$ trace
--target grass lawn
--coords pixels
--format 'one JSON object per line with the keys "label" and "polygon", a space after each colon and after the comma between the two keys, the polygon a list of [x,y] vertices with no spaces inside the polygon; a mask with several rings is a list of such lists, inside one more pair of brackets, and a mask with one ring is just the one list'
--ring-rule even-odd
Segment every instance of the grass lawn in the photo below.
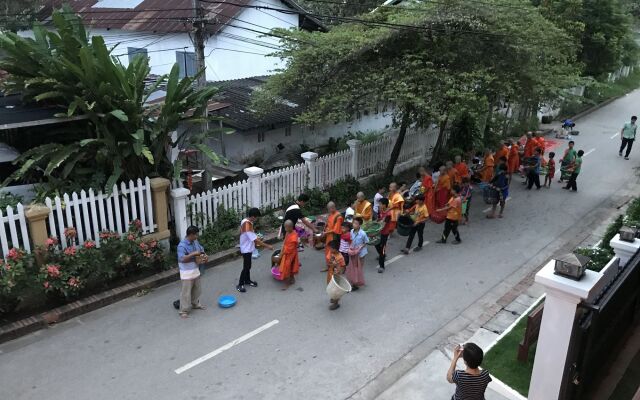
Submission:
{"label": "grass lawn", "polygon": [[530,347],[529,352],[529,357],[526,363],[519,362],[517,359],[518,346],[523,338],[526,327],[527,319],[526,317],[520,320],[517,325],[494,346],[485,355],[482,366],[486,369],[494,376],[527,398],[532,372],[534,359],[536,348],[536,344]]}

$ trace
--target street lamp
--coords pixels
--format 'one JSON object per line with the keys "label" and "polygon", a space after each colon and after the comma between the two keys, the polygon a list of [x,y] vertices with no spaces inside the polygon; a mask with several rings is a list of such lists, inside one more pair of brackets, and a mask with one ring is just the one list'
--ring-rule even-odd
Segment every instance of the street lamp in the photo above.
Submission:
{"label": "street lamp", "polygon": [[586,269],[586,265],[590,262],[590,258],[579,254],[569,253],[556,258],[555,261],[554,273],[557,275],[572,279],[576,281],[581,279],[585,273]]}

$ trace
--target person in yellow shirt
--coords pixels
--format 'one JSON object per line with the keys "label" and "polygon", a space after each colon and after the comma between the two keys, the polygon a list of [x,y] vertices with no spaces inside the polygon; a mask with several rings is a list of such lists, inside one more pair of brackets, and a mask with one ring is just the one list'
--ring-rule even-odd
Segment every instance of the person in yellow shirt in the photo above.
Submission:
{"label": "person in yellow shirt", "polygon": [[389,203],[389,208],[391,215],[391,222],[398,222],[398,217],[402,214],[404,207],[404,197],[399,193],[397,183],[393,182],[389,185],[389,197],[388,195]]}
{"label": "person in yellow shirt", "polygon": [[410,214],[414,222],[414,224],[411,229],[406,245],[405,249],[402,250],[402,253],[407,254],[409,253],[412,243],[417,232],[418,240],[418,245],[414,248],[414,252],[422,250],[423,244],[423,235],[426,222],[429,217],[429,213],[425,201],[424,195],[421,194],[415,197],[415,204],[406,212]]}
{"label": "person in yellow shirt", "polygon": [[447,211],[444,229],[441,240],[440,240],[435,243],[445,244],[450,233],[453,232],[455,239],[454,244],[461,244],[461,239],[458,230],[458,226],[462,213],[462,200],[460,194],[460,187],[456,185],[452,189],[452,197],[444,208],[437,210],[438,211]]}
{"label": "person in yellow shirt", "polygon": [[356,196],[357,199],[354,205],[355,217],[361,216],[364,221],[371,221],[373,212],[372,205],[368,200],[367,201],[363,192],[358,192]]}

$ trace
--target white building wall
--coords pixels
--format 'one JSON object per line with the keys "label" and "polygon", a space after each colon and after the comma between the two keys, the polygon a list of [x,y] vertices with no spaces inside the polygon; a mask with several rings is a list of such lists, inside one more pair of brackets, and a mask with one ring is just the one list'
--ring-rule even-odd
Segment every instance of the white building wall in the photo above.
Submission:
{"label": "white building wall", "polygon": [[[335,124],[331,123],[322,124],[314,129],[303,125],[292,125],[290,136],[285,136],[285,126],[271,130],[266,129],[249,132],[238,132],[224,136],[226,156],[231,160],[242,163],[258,158],[265,160],[277,153],[276,146],[281,143],[285,146],[284,152],[288,153],[298,151],[303,144],[312,147],[326,145],[331,137],[335,139],[343,137],[349,133],[364,132],[394,132],[392,113],[371,114],[352,121]],[[216,152],[220,152],[219,142],[211,140],[210,145]],[[258,136],[259,132],[264,132],[264,141],[258,142]]]}
{"label": "white building wall", "polygon": [[[275,11],[246,8],[228,22],[227,26],[207,41],[205,49],[207,80],[229,80],[271,74],[275,68],[283,66],[283,62],[275,57],[267,57],[266,54],[272,53],[278,45],[278,39],[274,37],[262,37],[262,32],[266,33],[275,28],[298,28],[298,14],[286,14]],[[169,73],[176,61],[176,52],[181,51],[194,52],[194,47],[187,33],[172,33],[160,34],[149,32],[125,31],[126,30],[88,29],[91,36],[103,36],[107,45],[116,48],[112,51],[126,67],[128,63],[128,47],[145,48],[150,59],[151,73],[160,75]],[[251,5],[286,9],[290,9],[278,0],[254,0]],[[22,31],[21,35],[33,38],[33,31]]]}

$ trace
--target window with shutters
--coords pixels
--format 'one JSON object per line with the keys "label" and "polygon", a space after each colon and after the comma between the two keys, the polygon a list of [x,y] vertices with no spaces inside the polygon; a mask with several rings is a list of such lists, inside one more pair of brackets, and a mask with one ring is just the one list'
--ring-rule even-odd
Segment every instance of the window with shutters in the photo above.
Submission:
{"label": "window with shutters", "polygon": [[195,53],[191,52],[183,52],[176,52],[176,61],[179,67],[180,78],[183,78],[187,76],[192,77],[196,75],[197,71],[196,62],[196,58]]}
{"label": "window with shutters", "polygon": [[136,56],[142,55],[146,57],[148,57],[148,53],[146,48],[140,48],[128,47],[128,59],[130,64]]}

